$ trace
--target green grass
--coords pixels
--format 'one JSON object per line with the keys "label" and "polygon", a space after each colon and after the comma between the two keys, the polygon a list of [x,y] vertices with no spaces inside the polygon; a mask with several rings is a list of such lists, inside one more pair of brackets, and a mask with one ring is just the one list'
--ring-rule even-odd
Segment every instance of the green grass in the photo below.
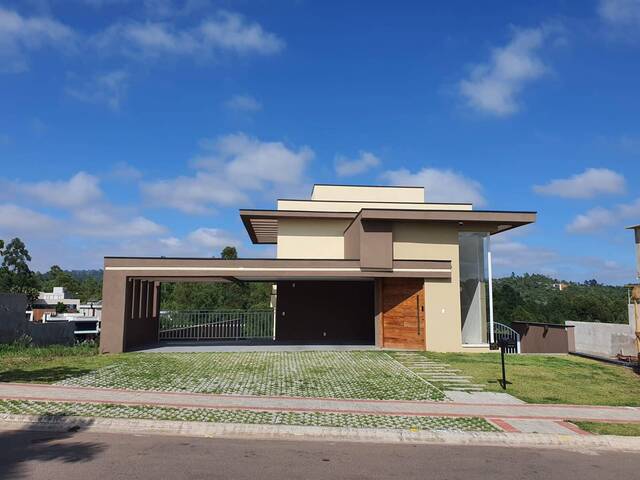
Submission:
{"label": "green grass", "polygon": [[[505,391],[529,403],[548,403],[621,406],[640,406],[640,376],[630,369],[567,355],[506,355],[507,387]],[[482,384],[487,391],[504,392],[499,382],[501,378],[500,353],[456,354],[425,352],[425,356],[448,364],[462,371],[461,375],[471,375],[474,383]]]}
{"label": "green grass", "polygon": [[30,415],[37,415],[41,417],[62,416],[73,416],[165,420],[225,423],[258,424],[270,424],[354,428],[373,428],[415,430],[477,431],[490,432],[499,431],[496,427],[483,419],[475,417],[430,417],[314,412],[273,412],[253,410],[224,410],[197,408],[182,408],[130,405],[25,401],[21,400],[0,400],[0,413]]}
{"label": "green grass", "polygon": [[611,423],[589,422],[573,421],[573,423],[583,430],[598,435],[609,435],[632,436],[640,436],[640,424],[636,423]]}
{"label": "green grass", "polygon": [[80,344],[72,347],[57,345],[45,347],[28,347],[12,344],[2,344],[0,348],[0,382],[43,383],[52,383],[92,372],[99,368],[121,361],[124,356],[118,355],[99,355],[97,346],[89,344]]}

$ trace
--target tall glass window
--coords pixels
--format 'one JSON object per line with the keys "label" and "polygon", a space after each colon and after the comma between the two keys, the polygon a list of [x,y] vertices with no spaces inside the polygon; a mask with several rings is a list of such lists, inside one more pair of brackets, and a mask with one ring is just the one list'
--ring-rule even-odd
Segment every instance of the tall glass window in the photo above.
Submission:
{"label": "tall glass window", "polygon": [[459,241],[460,283],[460,289],[462,328],[462,344],[484,344],[488,342],[488,265],[487,258],[489,243],[489,234],[485,232],[459,232]]}

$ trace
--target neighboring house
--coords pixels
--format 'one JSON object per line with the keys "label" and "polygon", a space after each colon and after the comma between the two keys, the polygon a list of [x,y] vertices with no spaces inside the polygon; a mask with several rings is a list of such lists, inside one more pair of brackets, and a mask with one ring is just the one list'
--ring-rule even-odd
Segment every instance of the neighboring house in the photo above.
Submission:
{"label": "neighboring house", "polygon": [[367,343],[378,347],[441,351],[487,351],[490,338],[490,236],[536,221],[536,212],[492,211],[474,210],[470,203],[426,203],[424,187],[314,185],[310,200],[280,199],[275,210],[240,210],[240,216],[253,243],[276,245],[276,258],[227,260],[206,258],[105,257],[101,346],[102,352],[118,352],[156,341],[158,337],[159,295],[161,282],[214,281],[267,281],[276,284],[276,341],[294,343]]}
{"label": "neighboring house", "polygon": [[566,290],[569,286],[568,284],[564,283],[556,283],[552,284],[552,287],[560,291]]}
{"label": "neighboring house", "polygon": [[39,292],[38,298],[32,305],[32,321],[41,322],[45,314],[56,313],[56,306],[60,303],[64,304],[69,312],[76,312],[80,303],[80,299],[76,298],[71,298],[71,295],[66,291],[64,287],[53,287],[53,292]]}

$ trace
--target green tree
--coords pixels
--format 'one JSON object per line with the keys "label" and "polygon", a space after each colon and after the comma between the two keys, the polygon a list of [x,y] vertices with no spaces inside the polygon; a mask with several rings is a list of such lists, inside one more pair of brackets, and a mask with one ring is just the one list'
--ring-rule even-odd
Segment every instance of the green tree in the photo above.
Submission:
{"label": "green tree", "polygon": [[231,246],[227,246],[222,250],[221,255],[221,259],[228,260],[233,260],[238,258],[237,250],[235,247]]}
{"label": "green tree", "polygon": [[67,307],[68,306],[61,302],[58,302],[56,305],[55,309],[56,313],[60,314],[61,313],[65,313],[68,311]]}
{"label": "green tree", "polygon": [[38,285],[38,281],[30,269],[28,263],[32,259],[23,241],[16,237],[2,248],[2,263],[0,267],[0,287],[5,291],[10,291],[14,288],[24,288],[29,287],[36,288]]}

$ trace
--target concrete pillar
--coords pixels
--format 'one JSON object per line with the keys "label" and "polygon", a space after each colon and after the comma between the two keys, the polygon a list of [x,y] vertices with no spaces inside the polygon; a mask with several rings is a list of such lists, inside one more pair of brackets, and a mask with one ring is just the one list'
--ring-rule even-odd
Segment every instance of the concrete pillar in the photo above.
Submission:
{"label": "concrete pillar", "polygon": [[158,318],[160,313],[160,303],[161,287],[161,283],[159,282],[154,282],[154,298],[152,311],[152,315],[154,318]]}
{"label": "concrete pillar", "polygon": [[103,353],[119,353],[124,352],[126,320],[131,317],[131,309],[133,289],[132,282],[127,280],[126,276],[123,273],[105,270],[103,278],[103,308],[101,320],[100,351]]}

